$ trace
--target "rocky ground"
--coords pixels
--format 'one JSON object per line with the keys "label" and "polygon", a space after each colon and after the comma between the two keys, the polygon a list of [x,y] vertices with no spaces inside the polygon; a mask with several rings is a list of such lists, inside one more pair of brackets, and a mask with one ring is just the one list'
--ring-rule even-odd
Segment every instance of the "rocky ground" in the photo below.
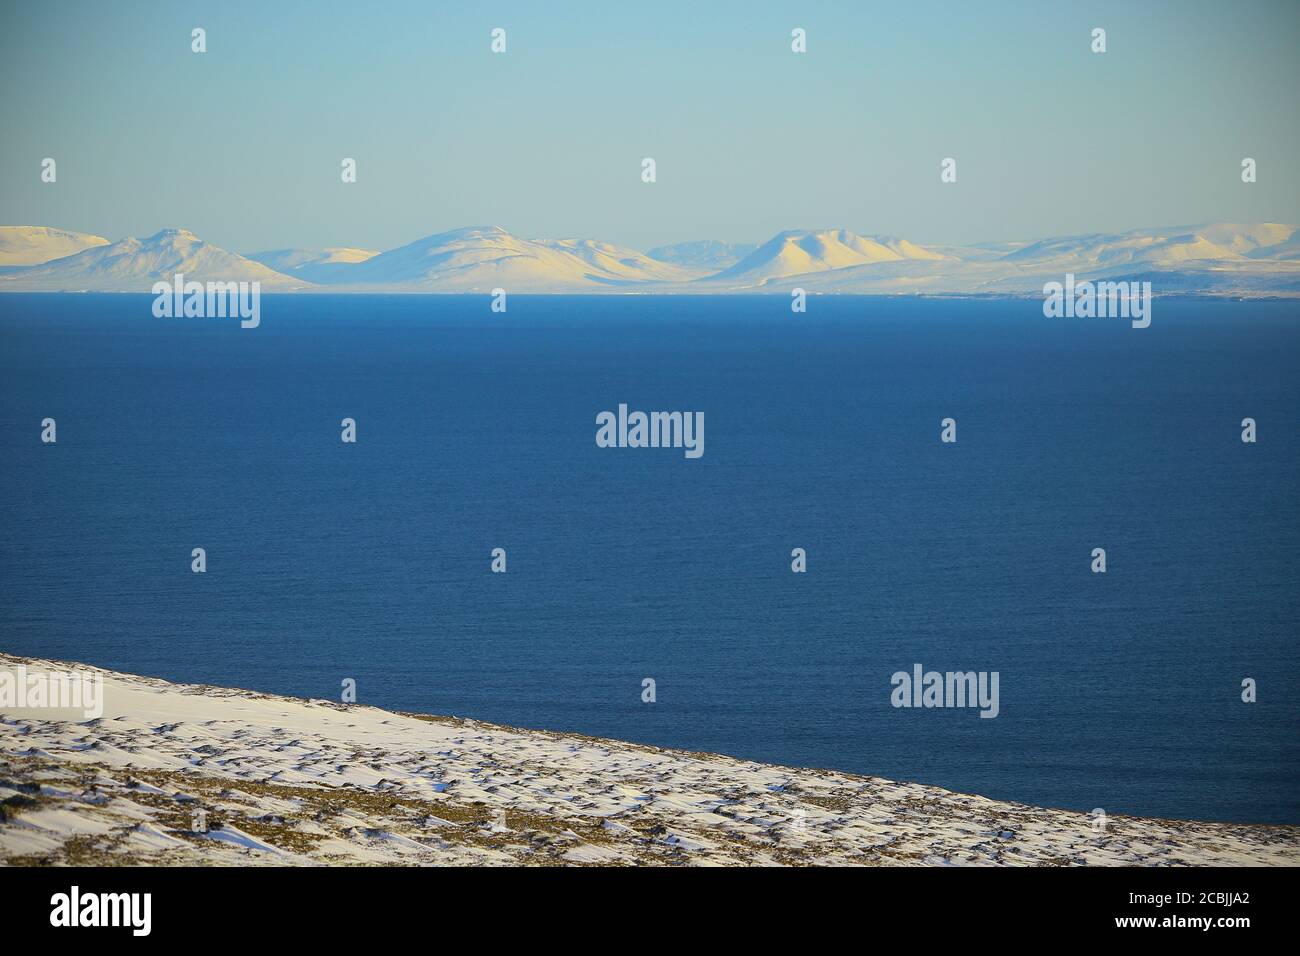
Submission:
{"label": "rocky ground", "polygon": [[[573,735],[510,728],[454,718],[420,716],[104,672],[104,714],[93,721],[33,708],[0,712],[0,863],[11,865],[307,865],[311,864],[438,865],[769,865],[773,864],[1246,865],[1300,863],[1300,827],[1219,824],[1111,816],[1098,828],[1089,814],[1000,802],[929,787],[824,770],[790,768]],[[81,668],[0,655],[0,668]]]}

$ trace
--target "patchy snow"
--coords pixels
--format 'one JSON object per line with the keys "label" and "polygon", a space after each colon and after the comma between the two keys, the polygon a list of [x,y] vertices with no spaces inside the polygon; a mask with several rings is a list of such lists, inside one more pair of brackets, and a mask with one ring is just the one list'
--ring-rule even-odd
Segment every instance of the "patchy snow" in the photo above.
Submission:
{"label": "patchy snow", "polygon": [[[0,713],[0,860],[15,863],[280,864],[516,864],[532,862],[713,865],[807,863],[842,864],[1300,864],[1300,827],[1220,824],[1110,816],[1098,834],[1088,813],[1045,809],[834,771],[791,768],[581,736],[398,713],[221,688],[186,685],[104,671],[105,719],[89,722],[58,720],[37,709]],[[0,654],[0,668],[59,666]],[[206,816],[206,834],[195,822],[199,810]]]}

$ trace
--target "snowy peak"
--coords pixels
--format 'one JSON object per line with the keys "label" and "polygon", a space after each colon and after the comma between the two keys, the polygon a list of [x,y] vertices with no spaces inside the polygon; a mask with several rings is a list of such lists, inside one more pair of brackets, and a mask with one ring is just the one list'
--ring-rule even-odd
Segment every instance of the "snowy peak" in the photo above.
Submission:
{"label": "snowy peak", "polygon": [[109,240],[95,235],[40,226],[0,226],[0,266],[23,266],[38,265],[56,259],[75,254],[86,249],[109,244]]}
{"label": "snowy peak", "polygon": [[347,247],[329,247],[321,249],[283,249],[245,254],[245,258],[258,262],[277,272],[319,284],[331,284],[348,281],[349,266],[366,261],[378,255],[376,251]]}
{"label": "snowy peak", "polygon": [[1040,240],[1014,251],[1003,257],[1009,262],[1029,264],[1072,263],[1080,269],[1128,266],[1174,267],[1209,261],[1228,263],[1249,259],[1296,259],[1295,226],[1279,224],[1232,224],[1224,223],[1166,229],[1140,230],[1119,234],[1092,234]]}
{"label": "snowy peak", "polygon": [[599,241],[582,239],[564,239],[560,240],[540,240],[541,244],[579,258],[604,276],[610,276],[630,282],[651,280],[660,281],[686,281],[707,274],[708,270],[698,269],[666,263],[639,252]]}
{"label": "snowy peak", "polygon": [[1204,259],[1238,259],[1242,257],[1229,249],[1218,246],[1203,237],[1193,234],[1169,236],[1149,235],[1111,235],[1101,234],[1039,241],[1008,254],[1005,259],[1011,262],[1024,263],[1069,262],[1081,267],[1093,268],[1135,264],[1166,265]]}
{"label": "snowy peak", "polygon": [[155,281],[170,281],[178,272],[195,281],[259,281],[264,290],[301,288],[306,284],[301,280],[280,274],[261,264],[205,242],[188,230],[168,228],[143,238],[129,237],[39,265],[12,271],[0,277],[0,288],[15,290],[48,291],[111,291],[148,292]]}
{"label": "snowy peak", "polygon": [[498,226],[464,228],[428,236],[350,267],[350,282],[404,286],[437,291],[488,291],[498,287],[510,290],[551,291],[578,290],[656,281],[685,281],[700,274],[651,259],[639,252],[589,240],[531,240],[519,238]]}
{"label": "snowy peak", "polygon": [[1263,255],[1295,241],[1298,230],[1295,225],[1271,223],[1248,224],[1234,223],[1206,224],[1189,230],[1176,230],[1180,232],[1192,232],[1218,247],[1249,257],[1274,258],[1270,255]]}
{"label": "snowy peak", "polygon": [[678,266],[703,269],[716,272],[734,265],[758,247],[752,243],[729,243],[713,240],[702,240],[671,244],[650,249],[647,254],[650,258]]}
{"label": "snowy peak", "polygon": [[908,260],[939,261],[945,257],[908,241],[891,237],[865,237],[844,229],[815,231],[795,230],[781,232],[730,268],[714,276],[719,280],[741,280],[761,283],[771,279],[870,264]]}

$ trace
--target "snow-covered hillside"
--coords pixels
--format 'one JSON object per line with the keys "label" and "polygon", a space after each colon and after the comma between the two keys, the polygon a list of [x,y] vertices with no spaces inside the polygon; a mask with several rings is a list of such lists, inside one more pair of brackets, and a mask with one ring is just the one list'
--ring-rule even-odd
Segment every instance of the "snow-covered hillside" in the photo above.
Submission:
{"label": "snow-covered hillside", "polygon": [[670,244],[650,249],[647,254],[651,258],[675,265],[706,270],[711,274],[734,265],[757,249],[757,243],[730,243],[713,240],[698,240]]}
{"label": "snow-covered hillside", "polygon": [[349,284],[405,288],[432,291],[488,291],[498,287],[513,291],[590,291],[636,283],[690,281],[700,273],[653,260],[641,253],[589,240],[530,240],[517,237],[498,226],[459,229],[428,236],[350,267]]}
{"label": "snow-covered hillside", "polygon": [[876,263],[907,260],[942,261],[945,257],[905,240],[888,237],[864,237],[845,229],[810,231],[797,230],[781,232],[733,266],[712,277],[716,282],[762,284],[773,279]]}
{"label": "snow-covered hillside", "polygon": [[177,272],[194,281],[259,281],[263,291],[287,291],[306,287],[303,280],[281,274],[259,263],[205,242],[185,229],[165,229],[142,239],[130,237],[109,244],[96,246],[67,257],[0,275],[0,291],[104,291],[149,292],[154,281],[170,281]]}
{"label": "snow-covered hillside", "polygon": [[[1300,860],[1300,827],[1210,823],[1109,815],[1101,832],[1090,813],[1042,808],[831,770],[803,769],[543,730],[525,730],[451,717],[423,716],[225,688],[171,684],[159,679],[89,669],[102,677],[102,715],[15,705],[0,716],[0,865],[552,865],[601,864],[640,865],[1296,865]],[[32,672],[61,673],[86,667],[0,655],[0,673],[14,683]]]}
{"label": "snow-covered hillside", "polygon": [[247,259],[258,262],[279,273],[300,278],[315,284],[330,284],[348,281],[348,267],[379,255],[376,251],[347,247],[334,247],[318,249],[282,249],[244,254]]}
{"label": "snow-covered hillside", "polygon": [[0,267],[36,265],[77,253],[89,248],[108,244],[109,240],[96,235],[40,226],[0,226]]}

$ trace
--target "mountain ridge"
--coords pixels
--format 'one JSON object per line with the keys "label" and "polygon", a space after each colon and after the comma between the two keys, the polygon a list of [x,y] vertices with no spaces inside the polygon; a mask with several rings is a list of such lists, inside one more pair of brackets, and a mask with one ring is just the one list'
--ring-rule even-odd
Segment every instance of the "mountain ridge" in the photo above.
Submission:
{"label": "mountain ridge", "polygon": [[1300,232],[1295,225],[1272,223],[1211,223],[1198,226],[1052,237],[1032,241],[930,246],[895,236],[862,234],[846,229],[784,230],[753,248],[705,240],[652,250],[677,262],[591,238],[525,239],[499,226],[473,226],[434,233],[382,252],[352,247],[278,249],[242,255],[208,243],[186,229],[168,228],[142,238],[108,239],[46,227],[0,227],[0,249],[9,248],[14,258],[52,257],[37,263],[0,264],[0,291],[149,291],[155,281],[170,281],[178,271],[193,280],[257,281],[265,291],[303,291],[489,293],[496,289],[526,293],[636,292],[712,294],[805,291],[832,294],[1029,294],[1070,272],[1081,279],[1159,276],[1157,292],[1300,295]]}

